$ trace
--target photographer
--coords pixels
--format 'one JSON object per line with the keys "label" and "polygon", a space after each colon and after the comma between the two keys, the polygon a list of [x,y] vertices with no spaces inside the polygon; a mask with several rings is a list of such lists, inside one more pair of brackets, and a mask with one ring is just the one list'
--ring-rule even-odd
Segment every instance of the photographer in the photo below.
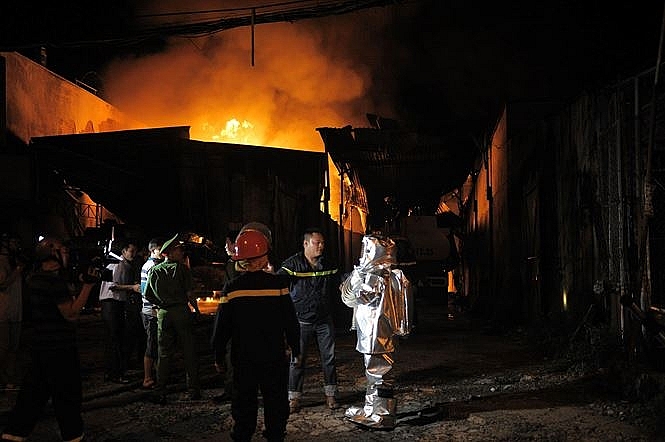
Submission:
{"label": "photographer", "polygon": [[99,273],[91,269],[89,273],[79,275],[79,282],[71,282],[67,276],[69,252],[61,240],[49,236],[38,243],[35,252],[35,269],[26,278],[27,302],[26,316],[24,320],[29,337],[31,364],[1,439],[18,441],[26,439],[34,428],[47,402],[51,399],[55,410],[62,439],[66,441],[80,441],[83,437],[83,421],[81,415],[82,389],[80,364],[76,336],[76,321],[89,296],[94,285],[99,282]]}

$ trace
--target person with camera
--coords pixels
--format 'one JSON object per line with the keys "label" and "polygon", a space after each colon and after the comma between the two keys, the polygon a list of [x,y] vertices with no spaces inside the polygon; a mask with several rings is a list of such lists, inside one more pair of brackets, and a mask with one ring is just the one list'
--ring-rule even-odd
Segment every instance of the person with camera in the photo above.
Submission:
{"label": "person with camera", "polygon": [[16,403],[9,416],[8,423],[1,436],[1,440],[22,441],[27,439],[41,416],[45,405],[51,399],[60,431],[61,438],[65,441],[77,442],[83,440],[84,426],[81,414],[82,394],[81,372],[76,333],[76,322],[87,301],[92,289],[100,280],[100,273],[93,268],[73,280],[67,276],[69,250],[59,238],[47,237],[38,243],[35,252],[35,268],[27,277],[25,286],[27,293],[25,315],[23,319],[25,333],[29,342],[31,362],[18,395]]}

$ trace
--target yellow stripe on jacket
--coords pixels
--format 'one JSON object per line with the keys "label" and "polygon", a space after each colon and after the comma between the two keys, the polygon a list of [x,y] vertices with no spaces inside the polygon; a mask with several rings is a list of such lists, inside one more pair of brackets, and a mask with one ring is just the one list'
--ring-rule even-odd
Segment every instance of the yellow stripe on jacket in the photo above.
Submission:
{"label": "yellow stripe on jacket", "polygon": [[246,297],[278,296],[290,294],[288,288],[283,288],[281,289],[242,289],[229,292],[226,296],[222,297],[221,302],[228,302],[233,299],[237,298]]}

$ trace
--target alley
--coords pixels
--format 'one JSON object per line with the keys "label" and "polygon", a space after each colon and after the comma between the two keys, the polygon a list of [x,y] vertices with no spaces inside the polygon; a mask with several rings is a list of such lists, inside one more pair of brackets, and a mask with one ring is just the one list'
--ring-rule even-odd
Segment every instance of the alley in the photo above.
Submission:
{"label": "alley", "polygon": [[[344,420],[344,408],[362,403],[365,383],[361,356],[354,349],[356,336],[347,330],[338,330],[337,353],[340,385],[339,408],[331,412],[325,406],[316,356],[309,360],[302,411],[289,417],[287,441],[547,441],[664,441],[653,404],[629,401],[619,396],[602,370],[586,370],[584,364],[565,358],[552,358],[548,349],[538,345],[521,329],[494,335],[464,314],[450,309],[443,298],[431,296],[417,299],[418,324],[415,333],[401,341],[392,375],[396,389],[398,424],[393,431],[373,431],[360,428]],[[212,317],[205,317],[197,324],[204,386],[203,401],[182,400],[184,384],[173,385],[167,406],[150,403],[148,392],[140,388],[141,372],[132,372],[132,384],[120,386],[103,383],[101,352],[102,322],[96,314],[83,317],[81,324],[81,350],[84,373],[84,416],[88,441],[227,441],[231,427],[230,404],[215,404],[211,398],[222,393],[222,382],[213,369],[207,342]],[[47,413],[30,440],[47,442],[58,440],[57,426],[51,409]],[[10,392],[0,403],[0,424],[4,424],[12,397]],[[178,379],[181,383],[185,376],[178,372]],[[258,431],[254,441],[263,440]]]}

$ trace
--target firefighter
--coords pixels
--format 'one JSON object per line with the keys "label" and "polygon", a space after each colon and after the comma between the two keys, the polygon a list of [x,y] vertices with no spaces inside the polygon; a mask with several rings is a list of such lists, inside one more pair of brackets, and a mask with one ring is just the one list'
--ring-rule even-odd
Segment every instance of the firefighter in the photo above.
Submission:
{"label": "firefighter", "polygon": [[354,309],[352,327],[357,333],[357,343],[356,350],[363,354],[367,383],[364,407],[351,406],[345,412],[345,417],[352,422],[366,427],[380,429],[391,429],[395,427],[396,407],[392,386],[386,380],[386,375],[392,369],[398,336],[406,336],[411,332],[413,302],[410,283],[401,270],[394,268],[396,248],[393,239],[376,235],[365,235],[362,241],[362,253],[358,264],[341,285],[341,297],[345,305]]}
{"label": "firefighter", "polygon": [[265,437],[270,441],[280,441],[284,440],[289,413],[288,390],[289,356],[300,364],[300,327],[288,289],[289,283],[288,278],[265,271],[270,247],[268,238],[260,231],[246,228],[237,236],[233,260],[242,264],[243,271],[224,286],[222,300],[214,323],[212,343],[215,357],[215,366],[220,375],[225,373],[227,342],[231,342],[230,358],[233,371],[233,381],[231,410],[234,422],[231,438],[236,441],[250,441],[257,425],[258,401],[259,390],[263,398]]}

